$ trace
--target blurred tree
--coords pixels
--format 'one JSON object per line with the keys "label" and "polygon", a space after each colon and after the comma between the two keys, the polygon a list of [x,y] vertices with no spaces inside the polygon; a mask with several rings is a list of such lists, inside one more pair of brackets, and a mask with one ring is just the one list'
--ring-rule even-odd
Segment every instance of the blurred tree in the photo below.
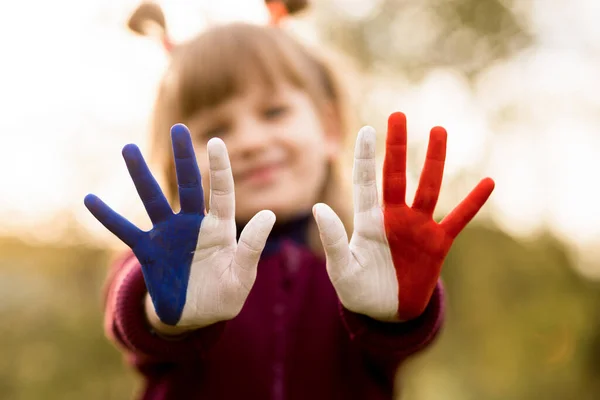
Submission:
{"label": "blurred tree", "polygon": [[430,68],[447,67],[455,69],[471,78],[498,60],[508,58],[533,42],[532,34],[528,30],[527,20],[530,0],[509,1],[505,0],[381,0],[365,2],[339,0],[326,2],[315,2],[317,23],[323,38],[331,44],[356,59],[365,71],[390,70],[402,73],[413,79],[420,79]]}
{"label": "blurred tree", "polygon": [[124,367],[122,355],[105,339],[102,328],[102,288],[110,255],[101,249],[79,245],[33,244],[24,240],[9,237],[0,239],[0,321],[0,353],[0,398],[15,400],[44,399],[52,400],[99,399],[129,399],[135,386],[132,371]]}
{"label": "blurred tree", "polygon": [[[468,82],[473,82],[477,76],[495,63],[509,59],[533,43],[535,38],[529,27],[532,0],[374,0],[368,1],[346,0],[314,1],[315,24],[320,36],[326,44],[350,57],[360,72],[372,77],[391,77],[390,86],[394,88],[394,81],[410,80],[417,83],[435,68],[448,68],[464,76]],[[374,91],[368,78],[359,82],[352,82],[354,92],[361,95],[357,125],[372,124],[376,121],[385,121],[386,117],[372,96],[381,96],[381,87]],[[479,171],[476,176],[466,168],[454,175],[445,177],[445,193],[452,197],[452,204],[461,199],[480,178]],[[412,150],[408,155],[408,172],[413,180],[418,181],[423,154]],[[485,170],[490,157],[482,156],[472,170],[478,171]],[[482,153],[489,154],[494,138],[485,137],[486,145]],[[379,151],[383,150],[383,139],[378,142]],[[376,127],[380,132],[384,126]],[[441,207],[446,206],[442,199]]]}

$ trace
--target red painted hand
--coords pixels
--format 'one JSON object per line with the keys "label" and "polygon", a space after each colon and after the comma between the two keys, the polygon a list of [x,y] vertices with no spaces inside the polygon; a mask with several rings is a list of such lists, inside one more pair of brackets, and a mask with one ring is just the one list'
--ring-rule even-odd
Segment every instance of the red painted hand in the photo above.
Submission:
{"label": "red painted hand", "polygon": [[383,206],[379,205],[375,180],[375,131],[367,126],[359,132],[355,153],[354,176],[355,222],[354,233],[349,244],[342,223],[332,210],[324,204],[316,205],[314,211],[326,251],[328,272],[342,304],[350,310],[384,321],[398,321],[416,318],[422,313],[427,305],[439,278],[443,262],[455,238],[472,219],[488,199],[494,188],[494,181],[489,178],[483,179],[469,195],[439,224],[433,220],[433,214],[439,195],[443,174],[446,150],[446,131],[440,127],[432,128],[426,160],[412,207],[405,203],[406,181],[406,152],[407,146],[406,119],[403,113],[394,113],[389,118],[383,174]]}

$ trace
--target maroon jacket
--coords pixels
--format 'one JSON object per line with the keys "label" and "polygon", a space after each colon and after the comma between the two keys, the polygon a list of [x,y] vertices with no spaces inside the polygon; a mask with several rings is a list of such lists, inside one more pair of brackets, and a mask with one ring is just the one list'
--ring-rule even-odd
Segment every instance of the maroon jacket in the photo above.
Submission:
{"label": "maroon jacket", "polygon": [[138,369],[145,378],[144,400],[231,399],[299,400],[314,399],[393,399],[395,371],[401,362],[430,343],[439,331],[443,318],[443,290],[439,282],[425,312],[417,319],[404,323],[382,323],[344,309],[340,304],[327,274],[324,260],[316,256],[288,231],[273,231],[259,264],[256,282],[240,314],[233,320],[216,324],[175,340],[166,340],[156,335],[146,322],[143,306],[146,290],[139,262],[131,252],[114,265],[108,284],[105,325],[108,335],[123,349],[130,363]]}

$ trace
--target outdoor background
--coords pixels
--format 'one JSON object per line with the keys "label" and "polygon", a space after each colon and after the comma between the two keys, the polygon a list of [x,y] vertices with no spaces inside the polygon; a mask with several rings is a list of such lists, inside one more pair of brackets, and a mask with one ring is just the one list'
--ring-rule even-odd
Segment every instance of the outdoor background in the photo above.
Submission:
{"label": "outdoor background", "polygon": [[[404,367],[405,400],[599,399],[600,393],[600,221],[598,178],[600,163],[600,2],[591,0],[314,0],[309,12],[283,26],[309,45],[328,49],[344,60],[341,70],[353,96],[359,125],[370,124],[378,130],[382,144],[387,115],[398,110],[408,114],[411,194],[422,164],[430,127],[442,124],[449,132],[448,155],[439,216],[449,210],[486,174],[496,179],[496,190],[480,215],[456,242],[443,271],[448,297],[447,324],[435,345]],[[147,150],[146,129],[156,87],[168,59],[158,44],[128,32],[124,22],[139,2],[132,0],[23,0],[2,3],[0,86],[0,399],[130,399],[139,382],[102,334],[102,285],[110,258],[123,247],[94,220],[83,206],[83,197],[91,191],[144,228],[150,227],[121,158],[121,148],[132,141]],[[266,13],[262,0],[162,0],[175,40],[185,40],[213,23],[241,20],[265,23]]]}

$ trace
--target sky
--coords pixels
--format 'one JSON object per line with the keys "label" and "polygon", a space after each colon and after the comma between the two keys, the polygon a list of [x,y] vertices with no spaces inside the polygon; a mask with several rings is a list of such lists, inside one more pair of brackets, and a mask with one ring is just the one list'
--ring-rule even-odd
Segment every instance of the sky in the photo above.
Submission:
{"label": "sky", "polygon": [[[4,55],[0,70],[0,230],[25,232],[42,237],[50,230],[61,228],[56,212],[71,208],[86,227],[102,241],[111,238],[83,207],[83,197],[91,191],[144,228],[149,228],[121,157],[121,147],[133,142],[146,150],[146,130],[156,87],[167,61],[163,50],[150,40],[132,35],[123,26],[138,0],[68,0],[42,1],[24,0],[3,5],[3,22],[0,26]],[[513,234],[527,236],[546,227],[591,256],[590,247],[600,241],[600,190],[596,184],[600,161],[600,27],[595,16],[600,15],[600,3],[593,0],[534,0],[531,24],[539,40],[534,47],[505,62],[498,62],[472,85],[451,70],[435,69],[418,85],[397,77],[392,81],[375,76],[366,81],[372,86],[365,101],[381,110],[406,112],[409,120],[410,150],[423,152],[429,128],[442,124],[449,132],[446,176],[451,177],[466,169],[478,168],[470,186],[486,174],[496,179],[497,188],[482,214]],[[265,23],[267,16],[261,0],[228,1],[188,0],[166,0],[162,3],[175,40],[184,40],[201,30],[209,22],[240,20]],[[334,0],[340,10],[358,18],[371,11],[362,0]],[[470,190],[467,186],[441,193],[442,208],[450,208]],[[300,23],[296,32],[307,39],[315,31]],[[509,116],[499,123],[492,117],[500,112]],[[483,152],[484,145],[492,143],[490,152]],[[383,127],[382,121],[373,121],[373,127]]]}

